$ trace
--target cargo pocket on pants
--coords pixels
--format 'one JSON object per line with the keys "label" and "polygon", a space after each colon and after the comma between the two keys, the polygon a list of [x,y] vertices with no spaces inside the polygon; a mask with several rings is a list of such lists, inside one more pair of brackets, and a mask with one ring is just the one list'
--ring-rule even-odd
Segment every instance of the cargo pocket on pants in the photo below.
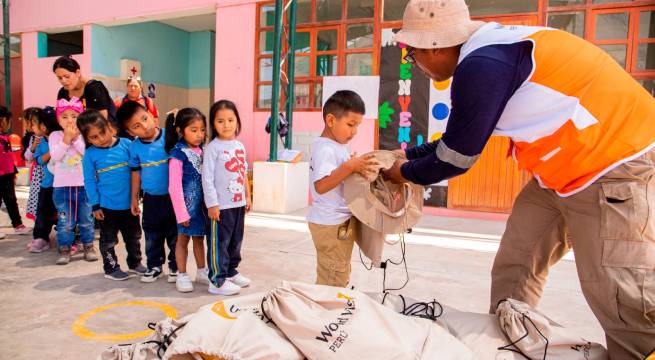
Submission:
{"label": "cargo pocket on pants", "polygon": [[602,183],[599,198],[601,213],[600,236],[603,239],[608,239],[630,241],[643,241],[642,236],[647,224],[649,213],[647,198],[647,184],[636,182],[619,182],[617,183]]}
{"label": "cargo pocket on pants", "polygon": [[649,210],[647,194],[647,184],[634,181],[632,182],[602,183],[599,198],[601,213],[600,236],[603,246],[601,263],[612,285],[607,290],[615,297],[617,314],[621,321],[630,327],[638,327],[651,326],[655,325],[655,271],[655,242],[644,234],[649,218]]}

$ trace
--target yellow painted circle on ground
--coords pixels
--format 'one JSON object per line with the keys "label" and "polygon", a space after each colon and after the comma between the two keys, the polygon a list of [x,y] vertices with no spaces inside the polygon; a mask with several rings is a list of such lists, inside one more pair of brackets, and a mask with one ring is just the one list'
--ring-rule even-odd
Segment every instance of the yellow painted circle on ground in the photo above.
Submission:
{"label": "yellow painted circle on ground", "polygon": [[169,305],[161,303],[149,301],[126,301],[107,305],[96,308],[83,314],[73,323],[72,328],[73,333],[82,338],[92,340],[114,342],[127,341],[146,337],[153,333],[153,330],[149,329],[131,333],[117,334],[99,334],[87,329],[85,325],[88,319],[100,313],[114,308],[134,306],[139,306],[155,308],[160,310],[169,317],[176,318],[177,314],[176,309]]}
{"label": "yellow painted circle on ground", "polygon": [[448,89],[451,83],[451,79],[447,79],[447,80],[440,82],[434,81],[432,82],[433,86],[436,90],[442,91]]}
{"label": "yellow painted circle on ground", "polygon": [[434,133],[430,139],[431,142],[438,140],[442,137],[442,133],[436,132],[438,133]]}

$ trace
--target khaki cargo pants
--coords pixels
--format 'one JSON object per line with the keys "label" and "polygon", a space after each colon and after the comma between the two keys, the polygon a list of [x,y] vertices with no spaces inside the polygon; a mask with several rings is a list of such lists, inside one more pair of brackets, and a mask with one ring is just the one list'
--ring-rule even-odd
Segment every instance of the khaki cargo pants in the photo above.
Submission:
{"label": "khaki cargo pants", "polygon": [[346,287],[349,282],[351,270],[351,260],[353,248],[358,233],[357,229],[359,222],[353,217],[340,225],[320,225],[312,223],[308,224],[316,250],[317,256],[317,277],[316,284],[323,285],[328,285],[338,287]]}
{"label": "khaki cargo pants", "polygon": [[578,194],[563,199],[553,191],[540,188],[535,179],[526,186],[517,198],[492,269],[491,312],[495,311],[498,301],[509,297],[523,301],[534,307],[538,305],[550,267],[563,257],[572,246],[583,293],[590,307],[605,331],[609,353],[612,359],[642,359],[655,348],[655,151],[646,154],[615,169]]}

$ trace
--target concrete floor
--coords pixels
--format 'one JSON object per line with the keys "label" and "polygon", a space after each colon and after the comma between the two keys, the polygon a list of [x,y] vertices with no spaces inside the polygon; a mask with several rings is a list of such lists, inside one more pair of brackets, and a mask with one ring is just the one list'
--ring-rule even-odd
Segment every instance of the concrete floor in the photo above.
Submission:
{"label": "concrete floor", "polygon": [[[197,286],[194,292],[185,294],[179,293],[163,279],[151,284],[140,283],[137,278],[116,282],[103,279],[101,262],[89,263],[79,259],[66,266],[55,266],[56,252],[52,250],[41,254],[31,254],[24,248],[31,236],[13,236],[7,215],[3,210],[0,214],[0,231],[7,233],[8,237],[0,241],[0,308],[4,316],[0,326],[0,346],[3,350],[0,359],[93,359],[106,347],[114,343],[129,343],[137,340],[105,341],[82,338],[72,332],[73,324],[84,314],[95,309],[95,313],[84,322],[85,329],[96,334],[116,335],[143,331],[148,322],[155,322],[166,316],[159,308],[134,303],[101,311],[97,307],[124,302],[146,301],[169,305],[180,316],[193,312],[200,306],[215,301],[216,297],[207,293],[205,286]],[[407,238],[406,255],[410,281],[400,293],[421,300],[434,299],[465,311],[486,312],[488,307],[490,268],[505,224],[500,222],[426,216]],[[315,274],[314,248],[303,218],[304,210],[288,216],[253,214],[248,217],[242,253],[244,259],[239,271],[253,279],[253,285],[243,293],[266,290],[281,280],[313,282]],[[572,256],[568,256],[552,269],[540,310],[557,322],[589,340],[604,343],[603,332],[586,304],[581,292]],[[380,291],[382,287],[382,270],[367,271],[361,264],[357,250],[353,255],[352,284],[361,291]],[[400,286],[405,278],[404,268],[395,266],[388,270],[388,287]],[[385,249],[385,255],[395,259],[400,256],[399,245]],[[26,195],[26,188],[19,188],[18,194],[23,212]],[[195,264],[189,255],[189,274],[195,275]],[[120,245],[117,250],[124,268],[124,246]]]}

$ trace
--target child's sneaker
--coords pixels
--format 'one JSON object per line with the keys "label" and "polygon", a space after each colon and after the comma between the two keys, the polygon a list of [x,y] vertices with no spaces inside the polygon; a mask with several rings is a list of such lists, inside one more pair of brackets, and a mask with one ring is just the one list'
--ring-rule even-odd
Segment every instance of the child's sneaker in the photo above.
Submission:
{"label": "child's sneaker", "polygon": [[105,274],[104,277],[111,280],[119,281],[123,281],[128,279],[129,278],[129,274],[121,270],[118,266],[114,271],[108,274]]}
{"label": "child's sneaker", "polygon": [[14,233],[18,235],[24,235],[30,233],[31,229],[22,224],[20,224],[14,228]]}
{"label": "child's sneaker", "polygon": [[7,235],[4,233],[0,232],[0,239],[2,239],[6,238]]}
{"label": "child's sneaker", "polygon": [[77,244],[73,243],[70,249],[70,255],[72,256],[76,254],[77,254],[78,250]]}
{"label": "child's sneaker", "polygon": [[71,248],[67,246],[63,246],[59,247],[59,256],[56,261],[57,266],[58,265],[65,265],[69,263],[71,258]]}
{"label": "child's sneaker", "polygon": [[177,277],[176,283],[176,287],[178,291],[184,293],[193,291],[193,284],[190,278],[187,273],[180,273]]}
{"label": "child's sneaker", "polygon": [[33,239],[29,241],[26,246],[26,249],[29,251],[36,240],[37,239]]}
{"label": "child's sneaker", "polygon": [[49,249],[50,248],[50,244],[45,240],[40,238],[33,240],[29,249],[30,253],[40,253]]}
{"label": "child's sneaker", "polygon": [[84,255],[84,259],[89,262],[97,261],[98,259],[97,253],[93,244],[93,243],[89,244],[84,244],[83,247]]}
{"label": "child's sneaker", "polygon": [[128,270],[128,273],[138,275],[144,275],[147,271],[147,270],[140,262],[137,266]]}
{"label": "child's sneaker", "polygon": [[198,269],[196,275],[196,280],[195,278],[196,283],[204,284],[206,285],[210,284],[209,277],[209,272],[208,268],[204,268],[202,269]]}
{"label": "child's sneaker", "polygon": [[167,281],[169,283],[176,283],[177,279],[178,274],[179,276],[179,272],[178,270],[174,270],[170,269],[169,270]]}
{"label": "child's sneaker", "polygon": [[241,288],[247,287],[250,285],[251,281],[250,279],[246,277],[239,273],[233,277],[226,279],[228,280]]}
{"label": "child's sneaker", "polygon": [[231,282],[226,280],[221,287],[217,288],[214,284],[210,283],[208,287],[208,291],[210,294],[227,296],[236,295],[240,293],[241,287]]}
{"label": "child's sneaker", "polygon": [[141,278],[140,281],[146,283],[151,283],[155,281],[162,276],[163,276],[163,273],[161,267],[153,267],[155,268],[148,269]]}

